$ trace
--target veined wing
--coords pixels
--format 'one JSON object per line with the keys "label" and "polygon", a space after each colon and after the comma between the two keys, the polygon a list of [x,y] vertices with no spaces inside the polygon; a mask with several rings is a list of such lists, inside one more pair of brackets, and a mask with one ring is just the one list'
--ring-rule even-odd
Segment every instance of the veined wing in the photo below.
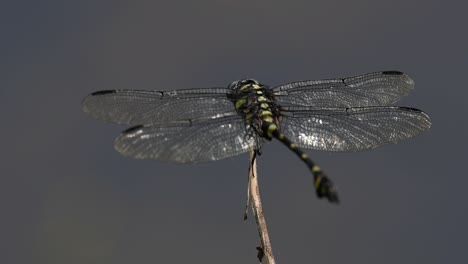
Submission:
{"label": "veined wing", "polygon": [[395,71],[383,71],[347,78],[341,78],[325,80],[316,80],[295,82],[283,85],[273,88],[274,93],[278,102],[283,105],[296,105],[313,107],[317,109],[321,108],[382,106],[391,105],[409,93],[414,87],[414,82],[409,76],[403,73]]}
{"label": "veined wing", "polygon": [[377,147],[385,144],[398,142],[415,136],[429,129],[431,125],[431,121],[427,114],[417,109],[404,107],[389,106],[377,107],[341,108],[322,109],[318,110],[313,108],[305,107],[292,107],[285,110],[280,125],[282,132],[300,147],[319,150],[334,151],[360,151]]}
{"label": "veined wing", "polygon": [[235,111],[234,104],[227,98],[228,88],[200,88],[198,89],[189,89],[170,91],[119,90],[108,90],[95,92],[87,96],[82,103],[83,111],[98,119],[110,122],[121,124],[134,125],[156,123],[185,119],[191,119],[203,117],[213,117],[217,115]]}
{"label": "veined wing", "polygon": [[241,117],[236,114],[213,119],[193,120],[183,120],[157,124],[142,125],[133,127],[126,130],[115,140],[114,146],[116,150],[126,156],[143,159],[151,159],[184,163],[194,163],[198,162],[218,160],[244,153],[249,151],[251,146],[258,147],[261,142],[255,135],[248,134],[249,128]]}

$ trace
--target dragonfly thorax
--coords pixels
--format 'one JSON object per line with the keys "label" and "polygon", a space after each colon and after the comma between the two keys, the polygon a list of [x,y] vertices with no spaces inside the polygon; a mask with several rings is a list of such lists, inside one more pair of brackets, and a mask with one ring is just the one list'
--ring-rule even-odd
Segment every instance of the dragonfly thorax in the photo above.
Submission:
{"label": "dragonfly thorax", "polygon": [[252,79],[247,79],[234,82],[228,87],[232,89],[231,97],[233,100],[237,113],[243,117],[244,119],[255,131],[259,135],[270,140],[272,139],[271,130],[278,127],[279,111],[279,106],[276,104],[273,92],[270,87],[261,84],[257,81]]}

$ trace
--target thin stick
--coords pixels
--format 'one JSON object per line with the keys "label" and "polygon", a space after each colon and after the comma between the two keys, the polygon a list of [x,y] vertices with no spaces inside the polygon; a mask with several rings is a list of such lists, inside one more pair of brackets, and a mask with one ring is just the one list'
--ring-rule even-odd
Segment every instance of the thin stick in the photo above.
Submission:
{"label": "thin stick", "polygon": [[[249,165],[248,181],[247,188],[247,195],[246,204],[244,212],[244,221],[246,221],[248,217],[248,210],[250,202],[250,187],[251,177],[250,173],[252,169],[252,161],[251,161]],[[255,160],[255,156],[254,158],[253,160]]]}
{"label": "thin stick", "polygon": [[258,177],[256,163],[256,155],[255,150],[252,149],[250,153],[251,161],[251,165],[249,171],[249,187],[252,199],[251,204],[253,213],[255,217],[260,238],[262,246],[257,248],[259,251],[258,256],[261,263],[263,258],[265,258],[267,264],[275,264],[271,245],[268,232],[265,218],[263,212],[260,196],[257,177]]}

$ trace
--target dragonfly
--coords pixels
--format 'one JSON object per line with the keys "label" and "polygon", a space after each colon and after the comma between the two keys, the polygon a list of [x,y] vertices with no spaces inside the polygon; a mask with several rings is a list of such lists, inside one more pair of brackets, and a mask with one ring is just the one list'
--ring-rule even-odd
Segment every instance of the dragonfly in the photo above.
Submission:
{"label": "dragonfly", "polygon": [[381,71],[352,77],[320,80],[297,81],[273,87],[265,85],[254,79],[244,79],[235,81],[226,87],[184,89],[168,91],[150,90],[103,90],[89,94],[82,102],[82,110],[99,120],[130,126],[114,140],[114,148],[125,156],[140,159],[150,159],[182,163],[194,163],[219,160],[245,153],[253,149],[259,153],[263,144],[276,138],[299,157],[307,166],[313,177],[313,185],[317,196],[333,203],[339,203],[336,187],[333,182],[303,149],[319,150],[337,152],[353,152],[366,150],[411,138],[429,129],[432,123],[428,115],[419,109],[392,105],[414,89],[414,82],[407,74],[397,71]]}

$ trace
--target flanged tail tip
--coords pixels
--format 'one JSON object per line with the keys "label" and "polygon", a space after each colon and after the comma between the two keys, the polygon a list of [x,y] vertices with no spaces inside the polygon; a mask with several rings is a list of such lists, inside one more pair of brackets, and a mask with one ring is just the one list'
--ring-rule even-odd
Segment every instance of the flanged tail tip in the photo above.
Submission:
{"label": "flanged tail tip", "polygon": [[315,183],[316,193],[319,198],[326,198],[329,202],[339,204],[339,199],[338,194],[335,188],[333,183],[328,177],[324,175],[320,175],[315,179]]}

